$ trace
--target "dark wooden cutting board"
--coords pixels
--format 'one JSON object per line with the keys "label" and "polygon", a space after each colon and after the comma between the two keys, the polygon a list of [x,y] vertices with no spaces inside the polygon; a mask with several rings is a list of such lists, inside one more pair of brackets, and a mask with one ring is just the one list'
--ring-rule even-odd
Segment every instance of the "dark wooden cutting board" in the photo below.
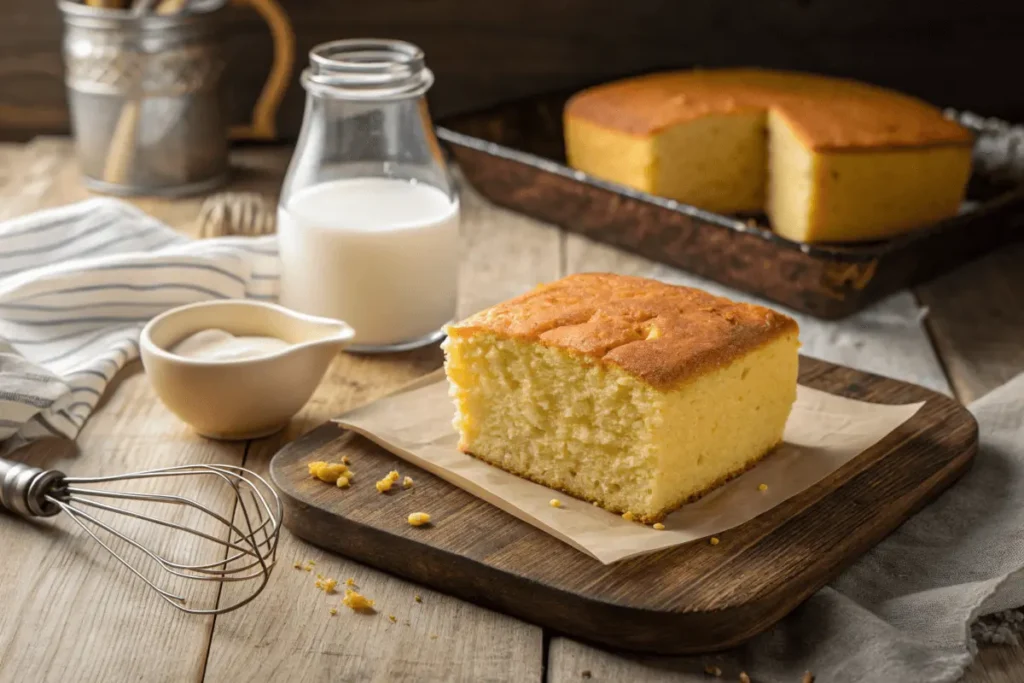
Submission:
{"label": "dark wooden cutting board", "polygon": [[[294,534],[316,545],[451,594],[582,639],[621,649],[668,654],[707,652],[734,646],[770,627],[967,471],[977,445],[977,426],[972,415],[957,402],[925,388],[802,357],[800,383],[846,397],[886,404],[926,403],[917,414],[880,443],[810,489],[740,527],[721,534],[718,546],[701,540],[607,566],[330,422],[283,448],[271,462],[271,474],[286,503],[285,524]],[[348,454],[357,478],[345,492],[310,478],[305,463],[314,460],[337,460]],[[416,479],[414,488],[381,496],[372,484],[393,468]],[[429,511],[433,524],[417,529],[407,524],[408,514]]]}

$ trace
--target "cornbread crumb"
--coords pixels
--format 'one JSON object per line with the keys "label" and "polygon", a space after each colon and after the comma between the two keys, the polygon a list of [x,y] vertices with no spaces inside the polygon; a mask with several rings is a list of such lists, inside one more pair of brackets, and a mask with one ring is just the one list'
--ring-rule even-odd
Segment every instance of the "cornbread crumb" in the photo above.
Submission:
{"label": "cornbread crumb", "polygon": [[349,577],[351,578],[346,579],[345,584],[346,586],[350,586],[351,587],[356,585],[354,578]]}
{"label": "cornbread crumb", "polygon": [[627,521],[632,521],[634,520],[634,516],[632,512],[626,511],[628,512],[626,512],[622,514],[622,518]]}
{"label": "cornbread crumb", "polygon": [[392,487],[394,482],[390,478],[386,477],[378,481],[377,481],[375,485],[378,492],[383,493],[389,491]]}
{"label": "cornbread crumb", "polygon": [[327,594],[333,594],[337,585],[337,581],[332,578],[318,578],[315,583],[315,586]]}
{"label": "cornbread crumb", "polygon": [[418,603],[422,603],[422,597],[418,594],[414,596],[414,600]]}
{"label": "cornbread crumb", "polygon": [[342,456],[341,460],[343,464],[348,465],[352,464],[348,456]]}
{"label": "cornbread crumb", "polygon": [[397,482],[400,477],[399,473],[393,470],[388,473],[387,478],[393,482]]}
{"label": "cornbread crumb", "polygon": [[550,506],[555,508],[559,508],[563,507],[563,506],[560,500],[556,498],[554,498],[549,501]]}
{"label": "cornbread crumb", "polygon": [[710,664],[706,664],[703,671],[707,674],[718,677],[721,677],[722,673],[721,669],[717,666]]}
{"label": "cornbread crumb", "polygon": [[749,676],[746,672],[741,672],[739,676],[740,683],[751,683],[751,680]]}
{"label": "cornbread crumb", "polygon": [[403,488],[407,489],[411,488],[414,484],[414,480],[409,476],[405,476],[402,483]]}
{"label": "cornbread crumb", "polygon": [[333,616],[337,614],[337,609],[335,608],[330,608],[329,611],[330,615]]}
{"label": "cornbread crumb", "polygon": [[308,463],[308,471],[311,476],[327,483],[335,483],[341,476],[345,476],[348,470],[347,466],[342,463],[329,463],[322,461]]}
{"label": "cornbread crumb", "polygon": [[802,676],[801,683],[814,683],[815,677],[812,672],[808,671]]}
{"label": "cornbread crumb", "polygon": [[340,476],[336,481],[336,486],[339,488],[348,488],[350,485],[350,480],[348,476]]}
{"label": "cornbread crumb", "polygon": [[652,527],[656,530],[663,530],[665,529],[665,525],[661,523],[655,523]]}
{"label": "cornbread crumb", "polygon": [[315,566],[316,562],[312,560],[308,560],[307,562],[310,567]]}
{"label": "cornbread crumb", "polygon": [[369,599],[355,591],[350,589],[346,589],[342,602],[346,606],[354,611],[373,612],[374,601]]}
{"label": "cornbread crumb", "polygon": [[408,523],[413,526],[418,527],[430,523],[430,516],[428,513],[420,512],[416,512],[408,515]]}
{"label": "cornbread crumb", "polygon": [[299,561],[295,561],[297,562],[294,562],[293,567],[296,569],[302,569],[302,566],[300,562]]}
{"label": "cornbread crumb", "polygon": [[762,492],[766,491],[768,489],[768,485],[764,483],[760,483],[758,487],[758,490]]}
{"label": "cornbread crumb", "polygon": [[396,623],[397,621],[396,617],[393,615],[388,615],[388,619],[393,623]]}
{"label": "cornbread crumb", "polygon": [[709,541],[711,545],[718,545],[720,541],[718,538],[713,536],[712,538],[711,536],[710,541]]}

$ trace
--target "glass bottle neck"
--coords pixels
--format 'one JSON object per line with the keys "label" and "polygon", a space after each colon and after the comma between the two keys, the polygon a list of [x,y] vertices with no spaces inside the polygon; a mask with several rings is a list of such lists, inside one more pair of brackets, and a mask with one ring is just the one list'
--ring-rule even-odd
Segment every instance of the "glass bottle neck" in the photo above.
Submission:
{"label": "glass bottle neck", "polygon": [[327,96],[310,93],[307,99],[304,121],[290,169],[282,193],[283,200],[292,193],[315,184],[346,178],[365,177],[387,177],[426,183],[438,188],[454,199],[454,191],[448,175],[442,151],[435,135],[425,97],[418,97],[382,101],[337,99]]}

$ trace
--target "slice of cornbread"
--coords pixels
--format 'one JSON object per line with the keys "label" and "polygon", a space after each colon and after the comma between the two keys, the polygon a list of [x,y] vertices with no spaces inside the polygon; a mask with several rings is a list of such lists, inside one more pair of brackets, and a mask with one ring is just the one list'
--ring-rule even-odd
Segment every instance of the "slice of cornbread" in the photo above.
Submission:
{"label": "slice of cornbread", "polygon": [[642,278],[604,274],[578,274],[553,282],[448,327],[445,366],[456,408],[455,423],[462,450],[510,472],[646,522],[654,522],[687,501],[704,494],[753,465],[779,443],[796,394],[799,328],[793,319],[763,307],[737,303],[691,288],[673,286]]}
{"label": "slice of cornbread", "polygon": [[565,139],[568,164],[595,176],[720,213],[766,212],[779,235],[805,242],[850,242],[883,239],[957,214],[971,170],[972,135],[967,129],[943,117],[941,110],[915,98],[863,83],[806,74],[753,69],[724,69],[666,72],[614,82],[580,92],[565,107]]}

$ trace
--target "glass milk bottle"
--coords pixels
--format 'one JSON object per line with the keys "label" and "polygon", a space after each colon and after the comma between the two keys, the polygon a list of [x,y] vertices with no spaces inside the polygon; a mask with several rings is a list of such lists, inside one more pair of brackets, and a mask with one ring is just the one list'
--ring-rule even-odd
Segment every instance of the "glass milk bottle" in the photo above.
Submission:
{"label": "glass milk bottle", "polygon": [[424,95],[434,81],[420,48],[402,41],[366,39],[330,42],[314,48],[301,80],[308,93],[302,130],[283,186],[279,209],[278,235],[282,262],[281,304],[301,312],[344,320],[356,330],[352,351],[375,352],[406,350],[434,342],[443,336],[442,327],[455,317],[458,263],[459,202],[434,132]]}

